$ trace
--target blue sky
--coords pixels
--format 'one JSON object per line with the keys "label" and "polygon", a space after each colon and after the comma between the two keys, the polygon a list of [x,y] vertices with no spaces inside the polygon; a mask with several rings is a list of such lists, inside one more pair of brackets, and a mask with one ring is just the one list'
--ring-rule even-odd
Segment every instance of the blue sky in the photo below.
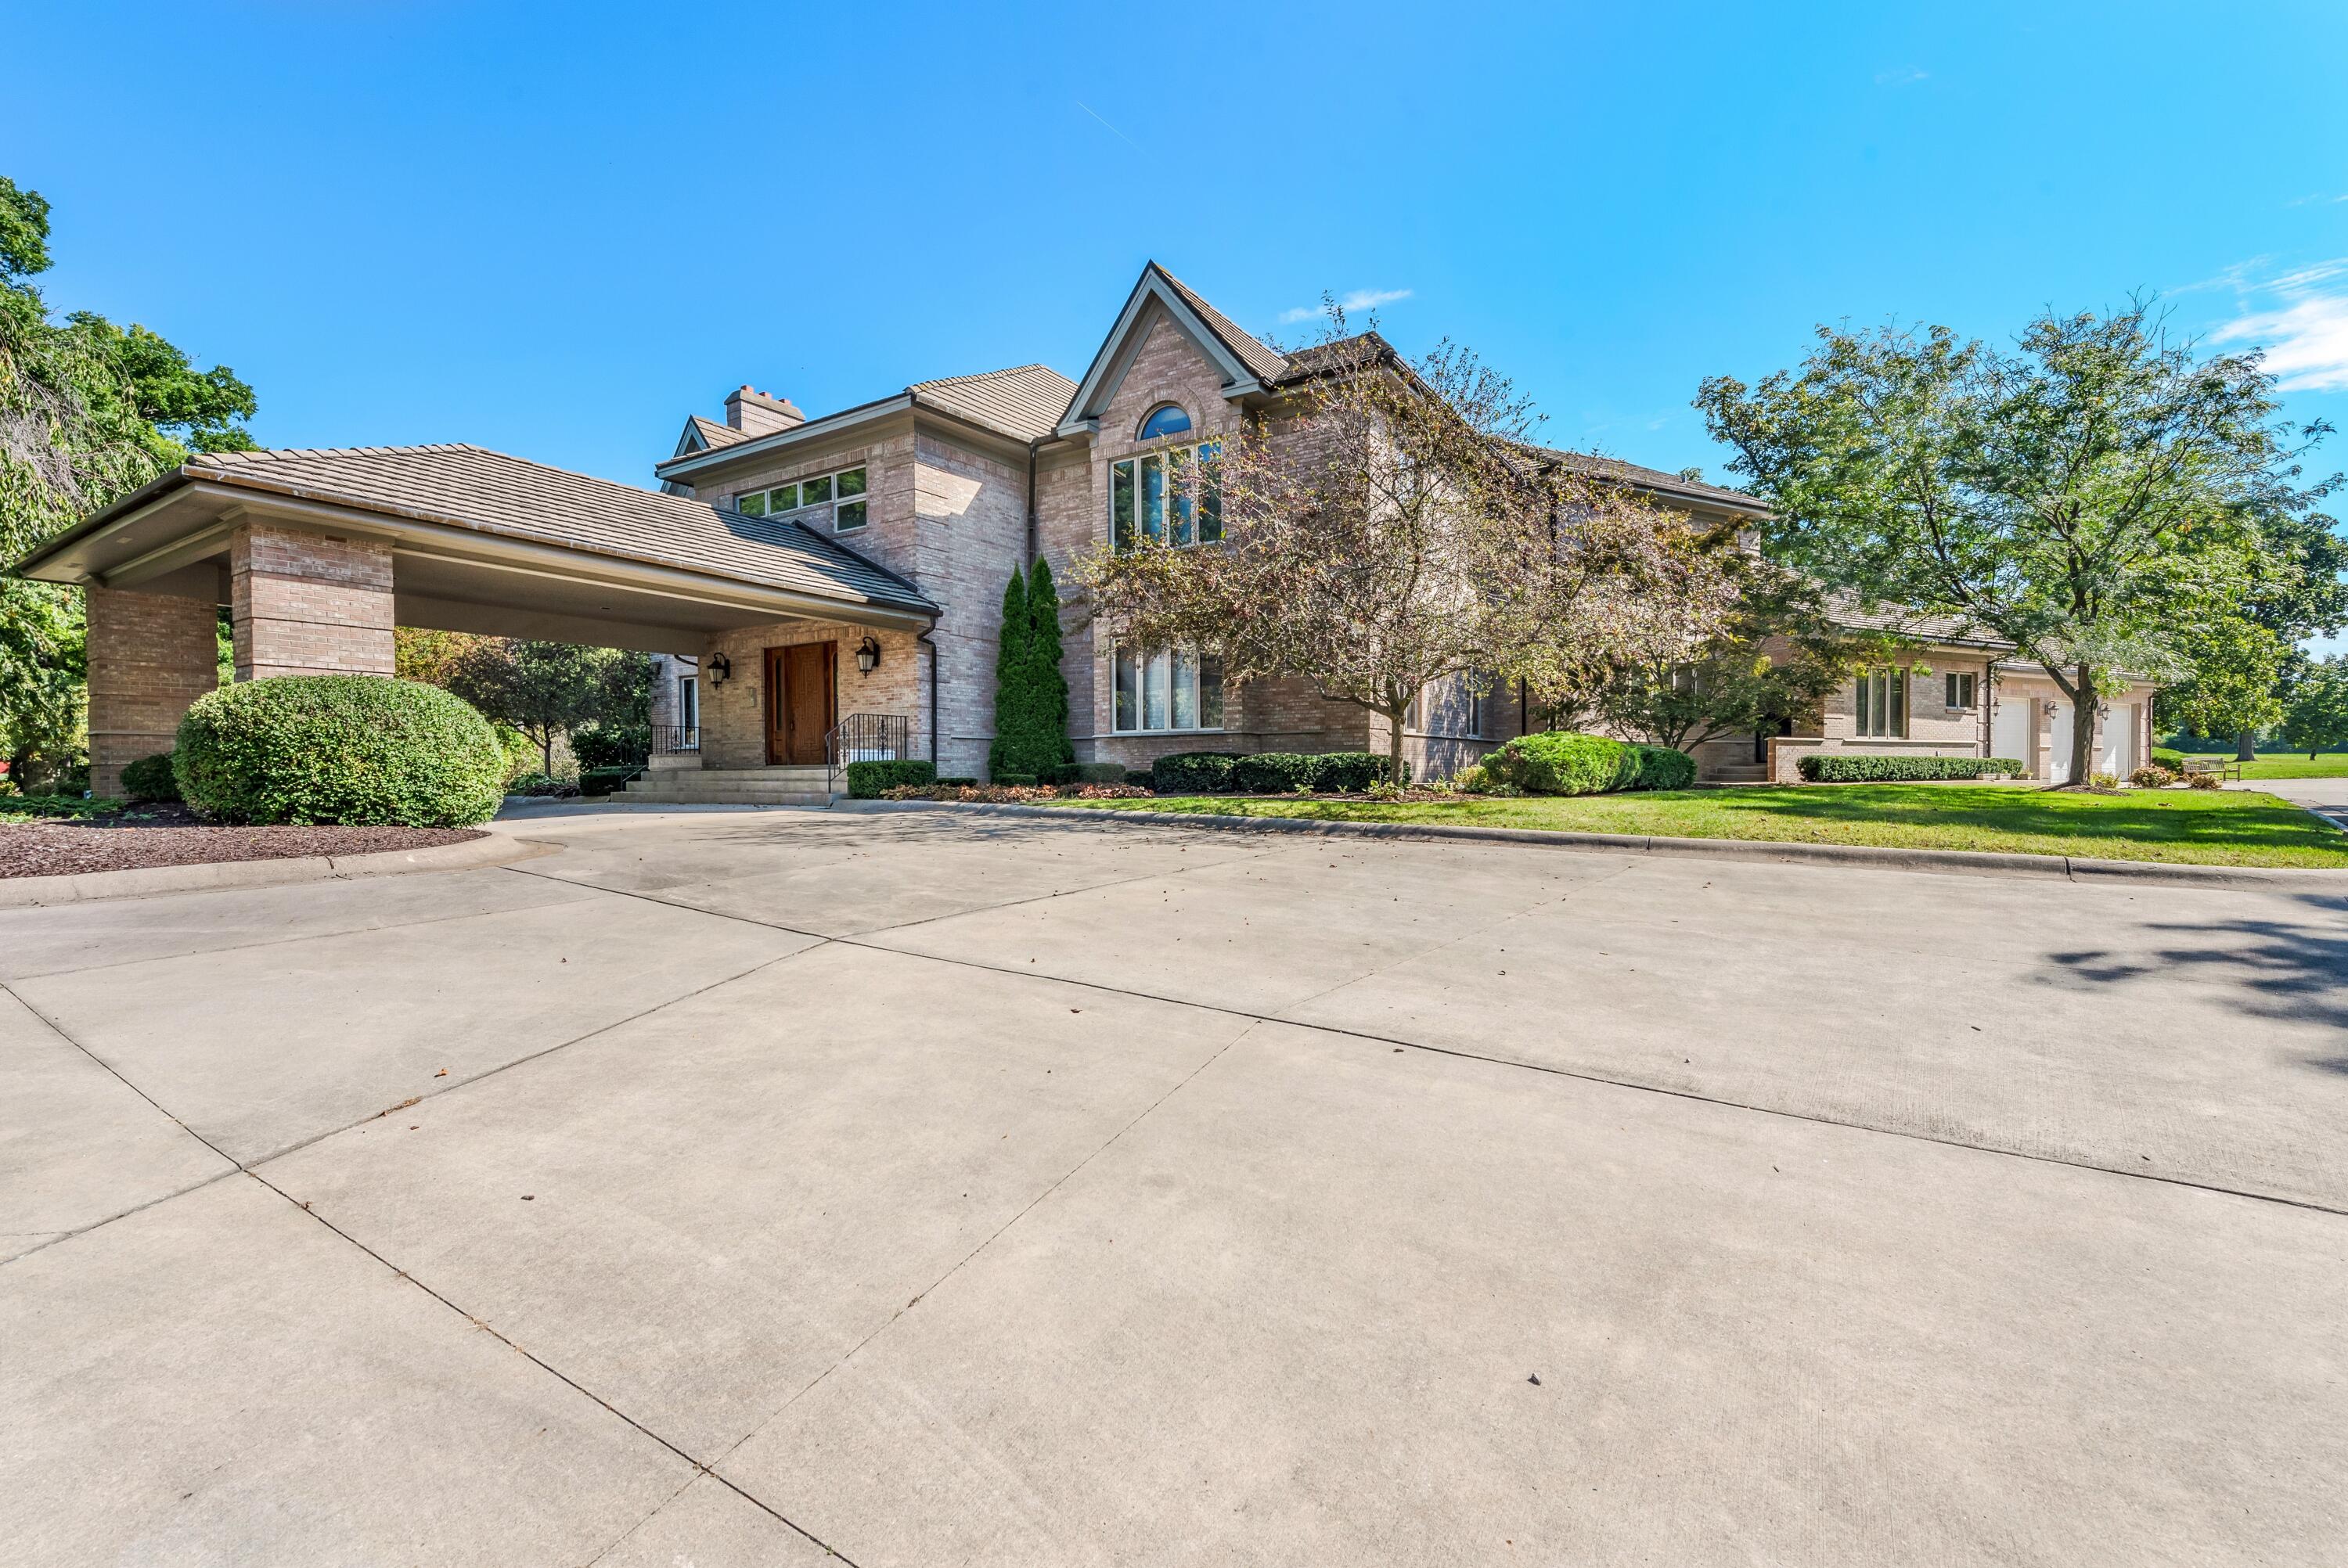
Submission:
{"label": "blue sky", "polygon": [[1722,465],[1688,402],[1705,374],[1756,375],[1797,359],[1818,322],[1927,321],[2002,336],[2043,305],[2088,309],[2157,289],[2188,331],[2273,348],[2293,415],[2348,418],[2348,6],[2304,5],[1179,6],[456,5],[353,2],[19,7],[0,65],[0,168],[56,204],[52,303],[142,322],[254,384],[266,444],[317,446],[462,440],[642,483],[689,411],[717,415],[725,390],[747,381],[821,413],[922,379],[1040,360],[1078,375],[1145,259],[1154,256],[1247,326],[1271,333],[1323,292],[1382,296],[1381,324],[1407,351],[1454,335],[1511,373],[1548,414],[1547,438],[1663,467]]}

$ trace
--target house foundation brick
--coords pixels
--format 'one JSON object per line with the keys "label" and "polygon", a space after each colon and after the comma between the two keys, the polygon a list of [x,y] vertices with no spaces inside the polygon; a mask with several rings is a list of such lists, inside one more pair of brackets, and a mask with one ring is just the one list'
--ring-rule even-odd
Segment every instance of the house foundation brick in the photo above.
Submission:
{"label": "house foundation brick", "polygon": [[178,723],[196,699],[217,687],[217,606],[208,600],[90,586],[87,594],[88,731],[93,794],[119,796],[123,765],[174,748]]}
{"label": "house foundation brick", "polygon": [[317,533],[260,522],[241,525],[231,538],[231,561],[236,677],[239,681],[288,675],[338,674],[391,675],[395,672],[393,565],[390,546],[376,540]]}

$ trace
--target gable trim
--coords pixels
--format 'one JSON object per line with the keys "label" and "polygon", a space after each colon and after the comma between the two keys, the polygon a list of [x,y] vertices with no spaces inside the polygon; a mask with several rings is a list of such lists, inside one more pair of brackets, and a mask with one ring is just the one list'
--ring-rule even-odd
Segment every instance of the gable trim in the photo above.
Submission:
{"label": "gable trim", "polygon": [[1148,264],[1079,384],[1056,430],[1061,436],[1099,433],[1099,415],[1116,394],[1139,347],[1138,332],[1151,301],[1157,302],[1178,328],[1206,355],[1223,378],[1223,396],[1231,398],[1268,390],[1268,384],[1249,369],[1187,302],[1154,261]]}

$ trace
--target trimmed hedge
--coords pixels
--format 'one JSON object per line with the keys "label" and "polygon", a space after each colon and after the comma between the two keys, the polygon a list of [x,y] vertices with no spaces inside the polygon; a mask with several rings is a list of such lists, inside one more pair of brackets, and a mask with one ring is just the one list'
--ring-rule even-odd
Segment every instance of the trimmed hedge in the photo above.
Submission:
{"label": "trimmed hedge", "polygon": [[[602,772],[618,768],[642,769],[647,764],[651,743],[650,725],[607,724],[599,721],[571,732],[568,738],[573,755],[583,771]],[[584,789],[582,771],[582,794],[591,793]]]}
{"label": "trimmed hedge", "polygon": [[468,703],[438,687],[381,676],[288,676],[258,679],[219,689],[199,698],[180,723],[171,764],[183,799],[201,816],[230,823],[444,826],[487,821],[502,803],[505,755],[489,722]]}
{"label": "trimmed hedge", "polygon": [[1047,770],[1043,776],[1045,783],[1056,785],[1095,784],[1121,784],[1126,781],[1128,770],[1122,764],[1110,762],[1065,764]]}
{"label": "trimmed hedge", "polygon": [[1151,786],[1157,794],[1167,794],[1229,793],[1232,787],[1232,774],[1239,753],[1198,752],[1168,755],[1158,758],[1152,767]]}
{"label": "trimmed hedge", "polygon": [[1267,753],[1243,755],[1231,764],[1230,787],[1238,794],[1287,794],[1315,788],[1318,759],[1313,755],[1298,753]]}
{"label": "trimmed hedge", "polygon": [[126,764],[120,773],[125,797],[133,802],[179,802],[182,797],[172,770],[171,753],[154,754]]}
{"label": "trimmed hedge", "polygon": [[901,759],[850,762],[844,769],[850,797],[857,799],[878,799],[889,788],[930,785],[938,782],[935,764],[925,760]]}
{"label": "trimmed hedge", "polygon": [[[1316,767],[1312,787],[1325,793],[1361,794],[1386,779],[1387,759],[1383,753],[1362,752],[1320,753],[1313,758]],[[1411,764],[1403,761],[1400,783],[1406,785],[1411,781]]]}
{"label": "trimmed hedge", "polygon": [[1922,782],[1975,778],[1993,774],[2018,775],[2024,772],[2022,763],[2013,759],[1924,756],[1811,753],[1799,758],[1797,767],[1804,780],[1818,783],[1891,782]]}
{"label": "trimmed hedge", "polygon": [[1694,782],[1696,765],[1688,754],[1673,749],[1567,732],[1551,732],[1519,737],[1481,761],[1484,782],[1539,794],[1573,795],[1643,789],[1678,789]]}

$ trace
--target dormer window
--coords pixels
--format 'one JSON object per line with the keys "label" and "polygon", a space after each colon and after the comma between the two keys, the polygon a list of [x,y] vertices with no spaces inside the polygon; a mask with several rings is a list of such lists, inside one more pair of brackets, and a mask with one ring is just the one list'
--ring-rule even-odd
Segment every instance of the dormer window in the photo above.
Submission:
{"label": "dormer window", "polygon": [[1141,424],[1137,439],[1145,442],[1186,432],[1191,429],[1191,422],[1186,412],[1177,405],[1166,404],[1153,410]]}

